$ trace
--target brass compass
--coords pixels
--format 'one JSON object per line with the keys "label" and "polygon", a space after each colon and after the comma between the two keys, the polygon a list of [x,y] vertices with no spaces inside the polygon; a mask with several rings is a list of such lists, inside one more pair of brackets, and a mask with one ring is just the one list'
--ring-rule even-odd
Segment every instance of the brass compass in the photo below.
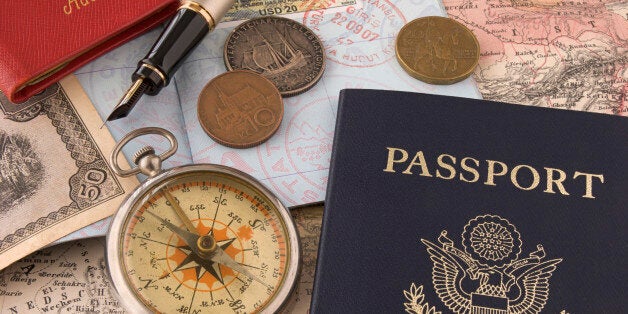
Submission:
{"label": "brass compass", "polygon": [[[143,128],[127,134],[113,150],[111,160],[114,171],[121,176],[133,175],[141,172],[149,177],[123,203],[113,218],[107,237],[107,262],[113,286],[125,306],[133,312],[189,313],[273,313],[282,308],[294,287],[300,267],[299,261],[300,247],[296,228],[288,211],[270,191],[249,175],[229,167],[209,164],[186,165],[166,170],[161,170],[161,162],[177,150],[176,138],[169,132],[159,128]],[[135,156],[136,168],[126,170],[120,169],[117,159],[122,147],[132,139],[145,134],[158,134],[167,138],[173,146],[159,157],[151,147],[141,149]]]}

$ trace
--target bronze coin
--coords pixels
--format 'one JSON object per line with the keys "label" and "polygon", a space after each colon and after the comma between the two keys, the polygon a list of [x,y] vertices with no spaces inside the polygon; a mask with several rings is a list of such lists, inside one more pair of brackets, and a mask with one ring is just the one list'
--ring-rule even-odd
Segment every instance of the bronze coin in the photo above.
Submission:
{"label": "bronze coin", "polygon": [[276,17],[262,17],[249,20],[236,27],[228,37],[224,49],[224,61],[228,70],[241,69],[250,70],[260,74],[272,81],[284,97],[290,97],[304,92],[311,88],[318,82],[322,75],[325,67],[325,60],[323,46],[320,40],[309,28],[291,19]]}
{"label": "bronze coin", "polygon": [[404,70],[417,79],[433,84],[452,84],[467,78],[473,71],[478,63],[480,51],[479,43],[474,35],[468,28],[452,19],[436,16],[429,16],[416,19],[408,23],[400,30],[396,40],[396,58]]}
{"label": "bronze coin", "polygon": [[223,145],[235,148],[248,148],[264,142],[270,138],[277,130],[281,123],[284,111],[282,98],[279,92],[272,82],[255,72],[243,70],[239,70],[224,73],[214,78],[204,87],[199,96],[198,105],[198,118],[201,125],[207,134],[217,142]]}

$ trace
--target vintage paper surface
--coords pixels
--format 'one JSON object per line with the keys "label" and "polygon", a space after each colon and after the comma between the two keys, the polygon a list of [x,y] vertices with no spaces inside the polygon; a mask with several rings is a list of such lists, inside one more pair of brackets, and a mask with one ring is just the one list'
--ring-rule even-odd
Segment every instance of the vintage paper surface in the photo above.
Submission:
{"label": "vintage paper surface", "polygon": [[270,15],[281,15],[299,13],[309,10],[347,6],[356,4],[356,0],[331,1],[331,2],[312,0],[263,0],[261,1],[236,1],[234,5],[226,14],[223,18],[222,23],[241,20]]}
{"label": "vintage paper surface", "polygon": [[66,235],[112,214],[128,191],[138,185],[135,178],[121,179],[113,175],[106,159],[114,144],[113,139],[107,129],[98,129],[102,122],[75,77],[70,76],[39,95],[22,104],[11,104],[4,96],[0,97],[1,118],[0,131],[0,226],[0,270],[12,262]]}
{"label": "vintage paper surface", "polygon": [[[127,118],[109,122],[107,126],[116,140],[135,128],[147,126],[160,126],[172,131],[179,141],[179,149],[176,155],[164,163],[164,168],[190,163],[214,163],[234,167],[250,174],[266,185],[288,206],[292,206],[324,200],[335,121],[335,115],[339,91],[344,88],[369,88],[412,91],[477,98],[481,97],[472,79],[468,79],[456,84],[443,86],[426,84],[411,77],[397,64],[394,47],[396,35],[404,24],[418,17],[432,15],[446,15],[440,1],[335,1],[299,2],[297,6],[312,5],[307,11],[281,15],[299,22],[310,28],[323,42],[326,56],[326,69],[320,81],[310,90],[300,95],[284,99],[284,118],[279,130],[264,144],[249,149],[233,149],[218,144],[205,134],[197,119],[197,102],[201,89],[213,78],[226,71],[223,59],[224,40],[239,22],[235,21],[219,24],[216,30],[208,35],[184,62],[171,83],[156,96],[143,96]],[[106,117],[129,86],[131,74],[159,35],[160,30],[155,30],[109,53],[79,70],[76,74],[102,117]],[[101,222],[66,239],[103,235],[109,223]],[[122,151],[129,158],[142,143],[131,145]],[[274,1],[267,1],[267,9],[273,6]],[[155,150],[165,149],[157,142]]]}
{"label": "vintage paper surface", "polygon": [[125,313],[110,287],[104,257],[105,238],[94,238],[65,243],[55,246],[42,249],[22,259],[0,272],[0,313]]}
{"label": "vintage paper surface", "polygon": [[291,209],[292,216],[297,226],[301,243],[302,256],[301,257],[301,272],[294,291],[284,313],[309,313],[314,277],[316,266],[316,261],[322,224],[323,206],[322,202],[316,204],[299,206]]}
{"label": "vintage paper surface", "polygon": [[[98,313],[126,313],[110,287],[104,259],[105,239],[101,237],[73,241],[42,249],[31,255],[18,261],[0,272],[0,313],[77,313],[81,312]],[[322,204],[297,208],[291,210],[299,231],[303,252],[301,277],[284,313],[308,313],[310,303],[323,210]]]}

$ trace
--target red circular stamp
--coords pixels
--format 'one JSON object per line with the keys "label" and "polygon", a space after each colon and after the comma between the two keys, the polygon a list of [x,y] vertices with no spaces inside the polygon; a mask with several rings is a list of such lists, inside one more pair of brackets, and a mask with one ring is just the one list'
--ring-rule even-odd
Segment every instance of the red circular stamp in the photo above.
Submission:
{"label": "red circular stamp", "polygon": [[323,42],[328,60],[352,67],[372,67],[385,63],[395,55],[395,38],[401,27],[406,23],[406,19],[398,8],[388,0],[358,0],[356,4],[339,8],[321,9],[306,11],[303,18],[303,23],[315,32]]}
{"label": "red circular stamp", "polygon": [[324,97],[305,104],[296,104],[295,110],[290,117],[286,117],[282,132],[284,135],[282,139],[283,143],[271,141],[267,144],[258,147],[258,157],[264,173],[270,180],[270,184],[281,196],[282,200],[286,200],[291,205],[317,201],[323,198],[326,187],[326,179],[329,166],[333,136],[334,123],[333,119],[322,119],[329,116],[330,110],[328,103],[329,99]]}
{"label": "red circular stamp", "polygon": [[289,206],[324,200],[331,156],[338,100],[338,90],[345,88],[392,89],[394,88],[377,81],[362,77],[342,75],[329,75],[324,78],[329,85],[335,88],[331,91],[314,87],[309,93],[313,93],[311,98],[302,102],[296,98],[291,98],[286,101],[285,116],[280,129],[269,141],[257,147],[257,155],[264,178],[262,182],[267,185]]}

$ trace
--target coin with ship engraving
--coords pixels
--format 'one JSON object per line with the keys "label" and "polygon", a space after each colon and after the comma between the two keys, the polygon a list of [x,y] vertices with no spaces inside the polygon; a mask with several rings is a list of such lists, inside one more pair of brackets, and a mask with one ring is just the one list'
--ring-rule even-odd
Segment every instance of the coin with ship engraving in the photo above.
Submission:
{"label": "coin with ship engraving", "polygon": [[408,23],[400,30],[396,40],[396,52],[397,60],[405,71],[415,78],[431,84],[452,84],[463,80],[469,76],[478,64],[480,49],[478,41],[472,32],[462,24],[452,19],[436,16],[429,16],[416,19]]}
{"label": "coin with ship engraving", "polygon": [[280,125],[283,117],[283,103],[281,95],[273,83],[264,77],[252,71],[244,70],[238,70],[224,73],[211,80],[200,93],[198,101],[198,118],[201,125],[207,134],[217,142],[223,145],[235,148],[247,148],[257,145],[266,141],[276,132]]}
{"label": "coin with ship engraving", "polygon": [[291,19],[276,17],[262,17],[249,20],[236,27],[228,37],[225,44],[224,53],[224,61],[228,70],[241,69],[250,70],[260,74],[272,81],[284,97],[289,97],[305,92],[314,86],[322,76],[325,66],[324,48],[320,40],[309,28]]}

